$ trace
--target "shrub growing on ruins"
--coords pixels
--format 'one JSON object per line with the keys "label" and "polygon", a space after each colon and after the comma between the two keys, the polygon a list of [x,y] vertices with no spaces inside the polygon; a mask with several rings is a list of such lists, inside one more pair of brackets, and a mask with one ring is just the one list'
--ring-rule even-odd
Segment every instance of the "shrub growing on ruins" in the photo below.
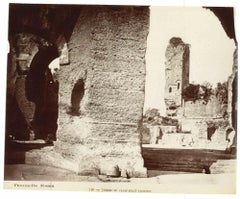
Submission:
{"label": "shrub growing on ruins", "polygon": [[189,86],[184,89],[182,95],[183,99],[186,101],[191,101],[195,102],[196,100],[203,99],[207,104],[212,94],[213,96],[213,90],[211,84],[207,82],[206,82],[202,84],[204,85],[196,84],[198,85],[193,84],[189,84]]}
{"label": "shrub growing on ruins", "polygon": [[167,125],[173,126],[177,126],[178,124],[178,120],[176,119],[171,118],[167,117],[162,117],[162,121],[161,124],[164,125],[169,126]]}
{"label": "shrub growing on ruins", "polygon": [[210,120],[206,121],[208,128],[217,128],[215,129],[222,128],[226,128],[229,124],[230,123],[226,120],[222,119],[217,119],[219,120]]}
{"label": "shrub growing on ruins", "polygon": [[144,120],[151,121],[156,117],[160,117],[160,114],[158,109],[154,108],[149,108],[151,109],[146,110],[144,117],[143,115]]}
{"label": "shrub growing on ruins", "polygon": [[227,82],[222,82],[224,83],[217,83],[217,86],[215,90],[215,94],[219,101],[224,104],[227,104],[228,100],[228,87]]}
{"label": "shrub growing on ruins", "polygon": [[200,85],[189,84],[189,86],[184,89],[182,95],[183,99],[186,101],[194,101],[194,102],[198,99],[200,98],[199,93],[199,91]]}

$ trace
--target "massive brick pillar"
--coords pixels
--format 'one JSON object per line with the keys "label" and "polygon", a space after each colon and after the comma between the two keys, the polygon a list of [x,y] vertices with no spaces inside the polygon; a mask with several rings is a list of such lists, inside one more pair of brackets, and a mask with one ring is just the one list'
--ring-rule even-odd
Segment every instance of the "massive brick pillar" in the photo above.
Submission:
{"label": "massive brick pillar", "polygon": [[79,174],[86,174],[106,170],[107,167],[118,166],[124,175],[125,171],[131,169],[134,176],[146,176],[146,170],[143,166],[143,159],[141,153],[141,148],[140,135],[138,131],[138,124],[142,117],[144,98],[145,72],[145,57],[147,37],[149,25],[149,7],[97,6],[99,7],[84,7],[82,8],[68,45],[69,49],[69,58],[70,64],[61,67],[59,80],[60,84],[59,96],[60,100],[59,105],[60,106],[57,139],[54,150],[69,163],[64,165],[72,170],[76,170]]}

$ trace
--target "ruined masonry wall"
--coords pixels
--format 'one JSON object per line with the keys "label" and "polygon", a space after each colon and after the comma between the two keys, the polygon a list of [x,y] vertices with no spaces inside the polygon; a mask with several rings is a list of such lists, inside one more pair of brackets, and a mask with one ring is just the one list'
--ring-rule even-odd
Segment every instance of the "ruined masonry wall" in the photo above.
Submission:
{"label": "ruined masonry wall", "polygon": [[[38,49],[37,45],[35,41],[39,38],[35,35],[27,33],[20,33],[15,35],[10,39],[11,49],[9,56],[9,62],[11,62],[12,63],[8,65],[7,92],[8,94],[15,97],[19,107],[24,116],[27,123],[31,123],[30,122],[33,118],[35,107],[34,103],[28,101],[25,95],[25,81],[27,74],[23,71],[27,71],[34,56],[37,53]],[[18,64],[19,68],[17,70],[17,66]]]}
{"label": "ruined masonry wall", "polygon": [[[149,7],[102,7],[85,7],[81,9],[79,17],[68,44],[70,65],[61,66],[59,79],[60,83],[59,97],[60,99],[59,105],[60,109],[59,116],[58,140],[55,144],[56,151],[63,157],[70,162],[69,169],[74,170],[81,174],[93,173],[97,170],[104,170],[105,165],[118,165],[123,175],[126,168],[131,168],[135,176],[146,176],[146,171],[143,166],[143,159],[141,155],[140,136],[138,130],[138,123],[142,117],[144,98],[145,72],[145,58],[146,44],[149,25]],[[67,113],[71,105],[71,93],[74,85],[78,79],[84,79],[84,95],[80,105],[80,116],[75,116]]]}
{"label": "ruined masonry wall", "polygon": [[226,112],[226,106],[222,105],[216,98],[217,97],[213,96],[210,99],[207,104],[204,100],[198,100],[194,102],[192,101],[188,101],[184,103],[183,112],[184,110],[184,116],[189,117],[222,117],[224,113],[225,110]]}
{"label": "ruined masonry wall", "polygon": [[[188,85],[189,81],[189,45],[184,43],[180,38],[172,38],[170,41],[165,53],[166,60],[165,65],[166,63],[165,73],[166,77],[165,92],[165,101],[168,105],[168,101],[174,101],[178,107],[182,102],[182,90]],[[172,91],[170,93],[169,90],[171,87]],[[178,43],[174,44],[174,41]],[[178,85],[179,83],[179,87],[178,89]]]}

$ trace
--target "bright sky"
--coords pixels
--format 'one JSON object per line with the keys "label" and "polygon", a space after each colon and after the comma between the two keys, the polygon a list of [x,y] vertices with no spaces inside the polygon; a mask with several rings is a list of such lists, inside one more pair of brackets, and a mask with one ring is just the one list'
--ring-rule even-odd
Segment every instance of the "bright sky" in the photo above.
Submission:
{"label": "bright sky", "polygon": [[160,109],[160,113],[164,114],[165,107],[164,100],[165,72],[165,51],[170,38],[174,37],[181,37],[184,42],[190,44],[190,82],[201,83],[205,81],[211,82],[214,86],[218,82],[226,81],[232,70],[233,58],[233,54],[235,47],[234,41],[228,38],[217,17],[209,10],[199,7],[150,7],[150,27],[148,39],[146,58],[146,64],[147,70],[145,92],[145,110],[150,107]]}

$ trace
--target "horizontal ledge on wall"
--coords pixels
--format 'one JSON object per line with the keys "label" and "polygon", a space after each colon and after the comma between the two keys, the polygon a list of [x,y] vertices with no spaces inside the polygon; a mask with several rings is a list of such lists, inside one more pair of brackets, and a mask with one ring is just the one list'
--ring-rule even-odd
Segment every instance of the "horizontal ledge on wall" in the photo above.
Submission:
{"label": "horizontal ledge on wall", "polygon": [[211,116],[201,117],[193,117],[183,116],[187,119],[206,119],[204,120],[213,119],[223,119],[223,117],[221,116],[217,117],[216,115],[216,117],[212,116],[211,118]]}
{"label": "horizontal ledge on wall", "polygon": [[90,121],[87,123],[92,123],[97,124],[95,123],[99,124],[103,124],[116,125],[128,126],[133,127],[138,127],[138,124],[134,123],[128,123],[114,122],[109,122],[99,121],[95,120],[97,121]]}
{"label": "horizontal ledge on wall", "polygon": [[[140,142],[135,140],[136,139],[132,140],[128,139],[129,140],[121,140],[105,139],[97,139],[91,138],[93,139],[88,139],[90,140],[86,141],[86,145],[87,144],[95,143],[95,144],[100,142],[112,144],[114,143],[117,144],[134,144],[134,143],[137,145],[132,145],[132,147],[140,147]],[[137,152],[139,151],[134,151]]]}
{"label": "horizontal ledge on wall", "polygon": [[146,74],[146,72],[138,71],[138,74],[131,75],[133,74],[128,71],[123,70],[121,71],[104,71],[99,69],[95,69],[93,70],[97,73],[111,73],[109,74],[113,73],[112,74],[118,73],[125,74],[130,74],[127,76],[145,76]]}
{"label": "horizontal ledge on wall", "polygon": [[[119,88],[105,88],[105,90],[116,90],[120,92],[131,93],[143,93],[144,89],[138,89],[140,90],[134,89],[131,90]],[[85,88],[85,92],[87,90],[92,90],[94,89],[90,87],[89,86]],[[98,86],[97,88],[93,88],[95,89],[96,89],[96,90],[100,88]],[[104,88],[103,86],[102,88]]]}

